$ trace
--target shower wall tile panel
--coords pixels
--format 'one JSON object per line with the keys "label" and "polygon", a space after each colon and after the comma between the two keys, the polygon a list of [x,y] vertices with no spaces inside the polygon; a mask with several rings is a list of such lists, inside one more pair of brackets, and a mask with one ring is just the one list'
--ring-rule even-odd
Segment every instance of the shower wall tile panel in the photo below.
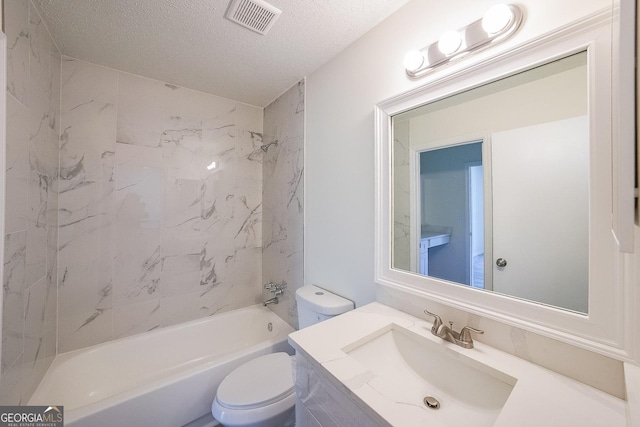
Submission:
{"label": "shower wall tile panel", "polygon": [[7,39],[7,93],[11,95],[24,106],[28,106],[29,86],[30,27],[29,10],[29,2],[24,0],[4,0],[4,14],[5,32]]}
{"label": "shower wall tile panel", "polygon": [[115,71],[63,57],[61,75],[62,92],[59,215],[59,271],[58,284],[59,306],[59,352],[71,350],[68,344],[70,337],[86,346],[100,343],[112,338],[111,324],[113,286],[112,281],[113,262],[112,249],[114,242],[113,224],[115,208],[113,203],[115,164],[116,106],[118,75]]}
{"label": "shower wall tile panel", "polygon": [[410,142],[409,121],[394,121],[394,136],[393,157],[394,161],[393,174],[394,185],[393,200],[393,221],[394,225],[393,232],[393,267],[401,270],[411,271],[411,256],[410,227],[411,221],[410,214],[411,210],[410,203],[410,163],[409,148]]}
{"label": "shower wall tile panel", "polygon": [[56,287],[57,273],[59,142],[60,92],[60,78],[61,56],[37,10],[29,0],[5,0],[4,5],[4,17],[8,51],[7,60],[7,119],[5,180],[6,184],[6,202],[3,292],[2,363],[0,370],[0,405],[25,404],[41,379],[56,353],[57,335],[57,296]]}
{"label": "shower wall tile panel", "polygon": [[[264,109],[264,142],[269,143],[277,140],[278,144],[270,146],[264,158],[263,173],[263,253],[263,282],[286,283],[287,287],[278,304],[268,306],[294,328],[298,327],[295,290],[303,285],[303,201],[304,160],[303,155],[304,131],[305,81],[302,80]],[[269,292],[264,291],[266,298],[272,297]]]}
{"label": "shower wall tile panel", "polygon": [[60,220],[59,273],[59,351],[63,352],[261,302],[262,248],[262,109],[222,98],[69,58],[62,57],[62,135],[59,213]]}

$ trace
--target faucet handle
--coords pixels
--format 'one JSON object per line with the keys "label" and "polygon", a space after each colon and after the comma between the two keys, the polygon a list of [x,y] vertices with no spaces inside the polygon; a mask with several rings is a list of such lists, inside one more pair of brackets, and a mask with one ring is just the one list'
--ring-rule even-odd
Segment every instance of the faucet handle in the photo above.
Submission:
{"label": "faucet handle", "polygon": [[473,341],[471,336],[471,332],[473,332],[479,334],[484,334],[484,331],[468,326],[464,326],[460,332],[459,339],[460,341],[472,343]]}
{"label": "faucet handle", "polygon": [[288,285],[284,282],[275,285],[275,291],[273,291],[276,296],[278,295],[282,295],[284,292],[284,290],[287,286]]}
{"label": "faucet handle", "polygon": [[435,318],[434,323],[433,321],[432,333],[436,335],[438,330],[442,324],[442,319],[437,315],[426,310],[424,310],[424,313]]}
{"label": "faucet handle", "polygon": [[285,282],[279,283],[270,282],[264,285],[264,289],[265,289],[271,292],[276,296],[281,295],[284,293],[284,287],[285,289],[287,285]]}

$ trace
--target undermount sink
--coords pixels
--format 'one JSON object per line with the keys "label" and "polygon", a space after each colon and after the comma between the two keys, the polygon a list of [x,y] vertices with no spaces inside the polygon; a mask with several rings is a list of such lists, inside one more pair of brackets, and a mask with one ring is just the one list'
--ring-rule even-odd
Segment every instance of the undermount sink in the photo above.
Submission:
{"label": "undermount sink", "polygon": [[348,355],[369,370],[375,377],[369,383],[381,394],[396,401],[423,408],[427,412],[433,415],[434,425],[454,427],[472,426],[477,427],[492,426],[510,395],[517,380],[506,374],[465,356],[463,352],[477,350],[467,350],[455,351],[443,343],[433,341],[395,324],[392,324],[342,349]]}

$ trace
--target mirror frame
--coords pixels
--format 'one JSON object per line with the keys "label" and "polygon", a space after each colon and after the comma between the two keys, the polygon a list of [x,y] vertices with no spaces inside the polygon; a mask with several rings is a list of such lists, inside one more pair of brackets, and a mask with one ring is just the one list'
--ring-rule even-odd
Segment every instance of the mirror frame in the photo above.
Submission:
{"label": "mirror frame", "polygon": [[[612,228],[612,209],[614,197],[612,183],[614,170],[612,130],[619,124],[612,122],[612,21],[611,9],[607,8],[583,19],[474,64],[452,70],[447,74],[414,89],[379,103],[375,108],[376,175],[375,262],[374,280],[378,284],[425,297],[430,300],[527,330],[624,361],[634,361],[635,343],[632,333],[633,303],[636,298],[632,288],[632,275],[626,270]],[[391,119],[394,115],[509,76],[581,51],[587,51],[589,125],[590,129],[589,276],[589,307],[586,315],[461,285],[392,268],[393,225],[392,170],[393,136]]]}

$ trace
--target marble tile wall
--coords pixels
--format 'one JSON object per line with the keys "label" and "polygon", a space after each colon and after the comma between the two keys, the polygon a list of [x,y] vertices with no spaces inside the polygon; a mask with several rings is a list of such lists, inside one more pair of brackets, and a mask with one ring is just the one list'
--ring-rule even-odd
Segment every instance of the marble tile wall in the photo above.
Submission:
{"label": "marble tile wall", "polygon": [[2,352],[0,372],[0,405],[25,404],[56,354],[56,339],[57,296],[56,287],[57,267],[58,177],[61,56],[37,10],[29,0],[5,0],[3,12],[7,39],[7,128],[6,151],[6,199],[4,249]]}
{"label": "marble tile wall", "polygon": [[[296,289],[303,285],[303,182],[304,176],[303,165],[305,83],[303,79],[264,109],[264,144],[277,141],[278,145],[272,145],[264,155],[263,176],[263,246],[262,250],[263,262],[262,274],[263,282],[286,283],[287,286],[277,305],[268,306],[294,328],[298,327],[295,293]],[[272,295],[264,290],[264,297],[269,299]]]}
{"label": "marble tile wall", "polygon": [[261,302],[262,248],[262,109],[230,100],[84,62],[67,57],[62,57],[62,92],[59,221],[59,353]]}
{"label": "marble tile wall", "polygon": [[394,133],[393,162],[394,160],[393,175],[394,188],[393,195],[393,220],[394,224],[393,235],[393,266],[399,269],[411,271],[410,230],[411,232],[410,221],[410,162],[409,153],[410,137],[409,120],[403,121],[394,121],[393,129]]}

